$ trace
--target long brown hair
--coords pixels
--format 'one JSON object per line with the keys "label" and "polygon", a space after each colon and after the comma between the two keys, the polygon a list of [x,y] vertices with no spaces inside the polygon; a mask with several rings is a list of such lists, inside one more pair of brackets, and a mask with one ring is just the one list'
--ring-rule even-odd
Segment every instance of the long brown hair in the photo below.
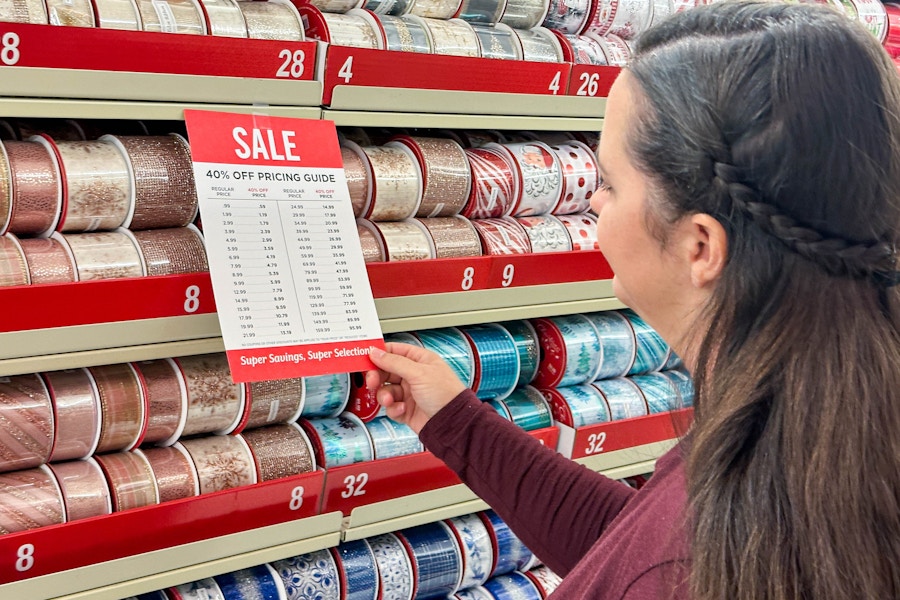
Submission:
{"label": "long brown hair", "polygon": [[704,212],[717,218],[728,234],[728,260],[701,320],[695,373],[697,399],[687,458],[692,555],[691,586],[694,600],[847,600],[900,598],[900,293],[894,284],[900,224],[900,86],[894,67],[871,34],[845,16],[825,7],[757,2],[723,3],[679,14],[643,36],[629,69],[638,83],[639,119],[629,138],[629,151],[652,183],[647,219],[663,244],[667,227],[685,215]]}

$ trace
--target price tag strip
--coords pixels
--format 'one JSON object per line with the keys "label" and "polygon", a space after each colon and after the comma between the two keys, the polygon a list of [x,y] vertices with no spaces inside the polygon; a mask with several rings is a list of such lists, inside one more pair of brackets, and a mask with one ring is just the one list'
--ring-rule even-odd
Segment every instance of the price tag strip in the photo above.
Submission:
{"label": "price tag strip", "polygon": [[234,381],[243,382],[366,370],[373,367],[368,357],[368,347],[384,345],[357,232],[333,122],[187,110],[185,114],[188,129],[212,281],[225,346]]}
{"label": "price tag strip", "polygon": [[140,32],[11,23],[0,23],[0,67],[7,66],[129,72],[161,73],[285,80],[315,80],[316,43],[231,38],[214,36],[173,35],[168,33]]}
{"label": "price tag strip", "polygon": [[556,422],[560,432],[557,450],[562,454],[573,459],[586,457],[673,439],[682,435],[687,431],[693,416],[693,409],[687,408],[667,413],[663,413],[603,423],[576,428]]}
{"label": "price tag strip", "polygon": [[225,490],[209,494],[33,530],[0,536],[0,584],[67,570],[276,524],[317,515],[324,482],[324,470],[271,481],[234,490]]}

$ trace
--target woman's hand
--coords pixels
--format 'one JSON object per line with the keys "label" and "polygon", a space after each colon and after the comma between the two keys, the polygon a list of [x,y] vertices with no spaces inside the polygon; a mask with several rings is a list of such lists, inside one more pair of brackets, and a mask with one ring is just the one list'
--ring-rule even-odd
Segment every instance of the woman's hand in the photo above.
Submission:
{"label": "woman's hand", "polygon": [[413,345],[395,342],[386,344],[386,352],[376,348],[371,348],[370,357],[379,370],[366,372],[366,384],[368,389],[375,390],[377,402],[386,408],[388,416],[397,421],[406,424],[418,434],[430,418],[466,388],[456,374],[440,356],[432,351]]}

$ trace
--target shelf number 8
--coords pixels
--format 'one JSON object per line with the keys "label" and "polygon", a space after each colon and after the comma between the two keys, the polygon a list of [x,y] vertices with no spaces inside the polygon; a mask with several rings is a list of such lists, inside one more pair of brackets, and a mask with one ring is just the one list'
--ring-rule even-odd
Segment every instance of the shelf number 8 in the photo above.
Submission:
{"label": "shelf number 8", "polygon": [[2,40],[2,51],[0,51],[0,60],[3,64],[11,66],[17,64],[21,56],[19,48],[20,39],[17,33],[11,32],[3,33]]}
{"label": "shelf number 8", "polygon": [[200,288],[196,285],[191,285],[186,288],[185,293],[184,311],[187,313],[194,313],[200,308]]}
{"label": "shelf number 8", "polygon": [[293,488],[291,494],[291,500],[289,504],[290,510],[295,511],[301,508],[303,504],[303,495],[305,491],[303,486],[298,486]]}
{"label": "shelf number 8", "polygon": [[34,565],[34,558],[33,554],[35,549],[33,544],[27,543],[19,547],[15,567],[18,572],[24,572],[30,570]]}

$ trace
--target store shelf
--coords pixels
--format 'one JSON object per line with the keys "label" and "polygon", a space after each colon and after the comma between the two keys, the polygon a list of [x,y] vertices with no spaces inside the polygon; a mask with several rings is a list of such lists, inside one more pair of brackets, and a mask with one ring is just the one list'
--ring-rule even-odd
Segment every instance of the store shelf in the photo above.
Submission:
{"label": "store shelf", "polygon": [[617,479],[636,475],[652,471],[657,459],[677,444],[678,439],[669,439],[661,441],[625,449],[598,454],[593,456],[576,459],[576,462],[583,464],[592,470],[600,472]]}
{"label": "store shelf", "polygon": [[[552,103],[554,111],[546,114],[553,114],[558,110],[565,107],[569,100],[591,100],[593,107],[587,116],[577,117],[553,116],[520,116],[477,114],[438,114],[414,112],[374,112],[363,110],[338,110],[330,108],[323,110],[323,118],[334,121],[338,126],[434,128],[551,131],[602,131],[603,119],[598,116],[603,114],[603,107],[598,104],[598,100],[575,98],[553,97],[557,102]],[[408,92],[418,92],[423,90],[402,90],[382,88],[396,94],[404,95]],[[488,95],[512,96],[516,95],[489,94]],[[456,92],[465,98],[465,92]],[[517,95],[513,101],[522,101]],[[406,110],[414,111],[418,106]],[[440,92],[447,95],[452,92]]]}
{"label": "store shelf", "polygon": [[342,516],[337,512],[209,539],[39,577],[22,581],[0,585],[0,598],[7,600],[33,600],[66,599],[117,600],[128,596],[151,591],[336,545],[339,541]]}

